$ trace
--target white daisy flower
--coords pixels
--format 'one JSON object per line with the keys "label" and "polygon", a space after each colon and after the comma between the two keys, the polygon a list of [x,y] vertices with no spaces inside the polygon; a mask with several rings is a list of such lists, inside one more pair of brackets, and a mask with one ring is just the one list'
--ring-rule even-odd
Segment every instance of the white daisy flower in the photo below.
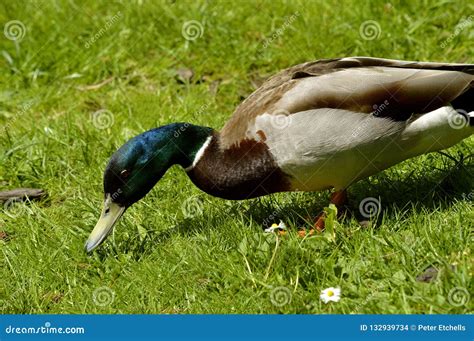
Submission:
{"label": "white daisy flower", "polygon": [[320,295],[320,299],[325,303],[327,304],[329,301],[338,302],[340,299],[341,289],[339,288],[335,288],[331,287],[323,290],[322,291]]}
{"label": "white daisy flower", "polygon": [[284,222],[280,221],[280,223],[278,225],[274,223],[271,227],[265,229],[264,232],[268,233],[272,233],[276,231],[286,231],[287,229],[286,224]]}

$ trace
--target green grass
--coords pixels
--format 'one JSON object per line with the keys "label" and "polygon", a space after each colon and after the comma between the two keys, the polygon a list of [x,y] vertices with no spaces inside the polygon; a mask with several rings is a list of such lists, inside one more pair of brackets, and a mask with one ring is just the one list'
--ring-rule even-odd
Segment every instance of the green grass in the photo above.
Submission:
{"label": "green grass", "polygon": [[[381,1],[360,4],[356,1],[245,2],[233,4],[213,1],[194,3],[167,1],[85,2],[73,1],[3,1],[0,5],[1,26],[12,20],[21,20],[27,31],[20,43],[0,37],[0,188],[35,187],[47,190],[48,199],[0,211],[0,227],[10,238],[0,241],[0,313],[473,313],[474,299],[457,304],[448,298],[454,288],[473,293],[472,227],[473,161],[455,162],[437,153],[411,160],[354,185],[350,191],[350,214],[334,224],[335,240],[320,235],[302,240],[296,236],[296,229],[326,206],[330,192],[280,194],[242,202],[232,202],[210,197],[194,187],[181,169],[173,167],[146,198],[132,207],[120,222],[113,237],[89,257],[82,247],[100,212],[102,201],[102,174],[109,156],[130,137],[151,128],[179,120],[220,128],[238,103],[255,89],[251,84],[280,70],[303,61],[354,55],[363,55],[399,59],[473,63],[472,27],[462,28],[455,37],[456,26],[474,10],[470,1],[394,1],[391,6]],[[359,226],[358,202],[367,197],[381,198],[382,212],[365,227]],[[263,223],[281,220],[288,224],[291,232],[282,238],[262,233]],[[184,21],[197,20],[205,27],[201,37],[193,41],[184,40],[182,30]],[[325,305],[318,299],[321,289],[336,285],[342,288],[342,301]],[[363,40],[358,29],[366,20],[375,20],[382,30],[375,40]],[[91,115],[102,108],[113,114],[113,126],[97,130]],[[271,293],[276,287],[288,287],[292,301],[280,306],[272,304]],[[473,150],[473,137],[446,151],[457,159]],[[440,269],[438,278],[430,283],[419,283],[415,278],[431,265]],[[203,212],[190,218],[183,214],[183,205],[190,196]],[[115,300],[104,305],[94,303],[94,292],[103,287]],[[179,82],[176,75],[179,68],[193,69],[194,77],[189,81]],[[108,29],[86,49],[86,43],[118,14]],[[100,89],[79,89],[109,79]]]}

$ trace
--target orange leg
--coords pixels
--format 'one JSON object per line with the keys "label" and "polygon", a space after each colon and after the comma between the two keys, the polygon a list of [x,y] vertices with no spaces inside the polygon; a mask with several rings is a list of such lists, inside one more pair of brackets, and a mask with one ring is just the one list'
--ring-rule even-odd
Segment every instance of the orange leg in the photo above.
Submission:
{"label": "orange leg", "polygon": [[[331,194],[330,203],[335,205],[338,209],[338,212],[340,212],[342,207],[344,206],[347,201],[347,192],[344,188],[344,190],[337,191]],[[324,231],[326,215],[324,211],[316,217],[315,222],[313,228],[309,232],[310,235],[316,231],[320,232]],[[303,237],[307,234],[304,230],[299,232],[299,235]]]}

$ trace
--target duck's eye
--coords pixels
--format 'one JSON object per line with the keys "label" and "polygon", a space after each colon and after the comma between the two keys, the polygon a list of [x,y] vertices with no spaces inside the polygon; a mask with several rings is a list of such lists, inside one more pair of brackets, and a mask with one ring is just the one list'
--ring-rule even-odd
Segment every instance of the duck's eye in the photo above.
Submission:
{"label": "duck's eye", "polygon": [[125,169],[121,171],[120,174],[122,178],[126,178],[130,175],[130,171],[126,169]]}

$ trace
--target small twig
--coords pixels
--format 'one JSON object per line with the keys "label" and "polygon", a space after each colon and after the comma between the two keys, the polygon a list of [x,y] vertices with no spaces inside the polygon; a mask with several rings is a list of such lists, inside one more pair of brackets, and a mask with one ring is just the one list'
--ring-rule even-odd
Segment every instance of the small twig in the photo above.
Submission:
{"label": "small twig", "polygon": [[295,281],[294,292],[296,292],[299,281],[299,270],[297,269],[295,270],[297,271]]}
{"label": "small twig", "polygon": [[46,196],[46,192],[41,189],[25,188],[19,188],[11,190],[4,191],[0,191],[0,202],[9,201],[7,200],[23,201],[28,199],[31,200],[40,199]]}
{"label": "small twig", "polygon": [[255,287],[257,287],[253,274],[251,270],[250,265],[246,257],[244,256],[246,255],[243,255],[246,266],[248,271],[249,271],[250,277]]}
{"label": "small twig", "polygon": [[108,78],[101,82],[96,84],[82,86],[78,86],[75,88],[81,91],[96,90],[100,88],[113,81],[114,79],[113,75],[112,77]]}
{"label": "small twig", "polygon": [[278,236],[276,236],[276,240],[274,252],[273,251],[272,257],[267,268],[266,273],[264,279],[265,282],[268,278],[272,264],[273,264],[279,244],[279,240]]}

